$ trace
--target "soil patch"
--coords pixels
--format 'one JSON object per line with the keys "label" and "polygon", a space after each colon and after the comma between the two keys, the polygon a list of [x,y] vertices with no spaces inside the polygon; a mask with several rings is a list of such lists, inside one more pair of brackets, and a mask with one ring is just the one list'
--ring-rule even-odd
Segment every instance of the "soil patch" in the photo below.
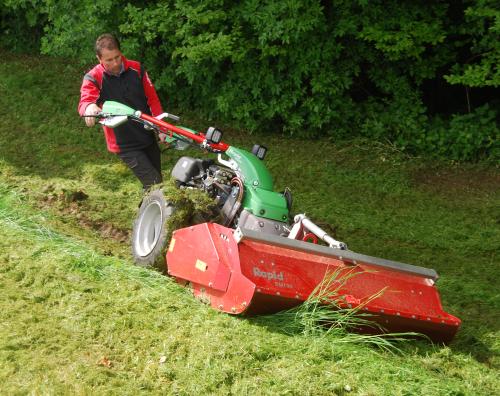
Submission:
{"label": "soil patch", "polygon": [[88,199],[88,195],[83,190],[67,190],[63,189],[58,193],[53,190],[51,186],[47,186],[43,191],[42,199],[39,202],[39,206],[42,208],[50,207],[55,208],[61,213],[75,218],[79,225],[84,228],[96,231],[104,238],[112,239],[120,243],[126,243],[130,240],[131,230],[119,228],[110,223],[92,219],[86,214],[83,202]]}

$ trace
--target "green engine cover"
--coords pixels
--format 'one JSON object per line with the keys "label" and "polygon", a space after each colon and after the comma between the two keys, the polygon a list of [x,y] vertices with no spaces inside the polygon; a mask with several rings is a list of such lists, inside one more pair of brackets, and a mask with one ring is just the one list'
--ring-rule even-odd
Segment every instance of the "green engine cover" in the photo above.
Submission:
{"label": "green engine cover", "polygon": [[135,111],[135,110],[125,105],[118,102],[112,101],[105,101],[102,108],[103,113],[105,113],[115,115],[134,115]]}
{"label": "green engine cover", "polygon": [[265,166],[263,162],[250,152],[231,146],[225,153],[238,164],[241,172],[245,189],[245,193],[242,206],[256,216],[284,222],[288,220],[289,213],[286,201],[283,195],[273,191],[273,180],[271,174]]}

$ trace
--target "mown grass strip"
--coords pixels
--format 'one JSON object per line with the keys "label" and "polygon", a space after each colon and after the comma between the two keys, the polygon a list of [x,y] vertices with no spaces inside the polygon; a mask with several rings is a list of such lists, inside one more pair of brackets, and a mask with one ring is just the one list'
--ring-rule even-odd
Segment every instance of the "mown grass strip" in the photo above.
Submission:
{"label": "mown grass strip", "polygon": [[[91,247],[44,226],[45,218],[41,215],[30,215],[28,210],[15,210],[11,207],[19,198],[4,189],[0,194],[0,224],[3,231],[0,279],[3,292],[0,301],[0,351],[2,391],[6,393],[94,393],[129,394],[141,391],[178,394],[206,393],[269,394],[296,392],[303,394],[344,394],[346,388],[364,393],[382,389],[383,384],[393,380],[396,371],[403,382],[392,385],[393,389],[432,389],[438,385],[439,377],[430,372],[424,375],[412,371],[410,360],[404,358],[390,359],[370,348],[336,344],[334,338],[308,334],[289,337],[270,321],[238,319],[218,313],[195,301],[181,288],[159,274],[130,266],[128,262],[94,253]],[[443,387],[451,391],[466,389],[459,380],[448,380]],[[479,381],[490,390],[493,382],[484,376]],[[430,357],[441,353],[429,349]],[[386,371],[377,376],[381,366]],[[407,350],[406,355],[415,353]]]}

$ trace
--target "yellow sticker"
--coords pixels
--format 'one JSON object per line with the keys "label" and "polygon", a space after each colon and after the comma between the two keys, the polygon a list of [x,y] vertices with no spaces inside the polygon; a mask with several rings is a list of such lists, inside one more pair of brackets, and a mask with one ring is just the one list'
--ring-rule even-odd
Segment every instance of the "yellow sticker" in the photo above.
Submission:
{"label": "yellow sticker", "polygon": [[173,238],[172,237],[169,247],[169,252],[173,252],[175,243],[175,239]]}
{"label": "yellow sticker", "polygon": [[196,262],[195,267],[199,270],[204,272],[208,269],[208,265],[204,262],[202,260],[198,259]]}

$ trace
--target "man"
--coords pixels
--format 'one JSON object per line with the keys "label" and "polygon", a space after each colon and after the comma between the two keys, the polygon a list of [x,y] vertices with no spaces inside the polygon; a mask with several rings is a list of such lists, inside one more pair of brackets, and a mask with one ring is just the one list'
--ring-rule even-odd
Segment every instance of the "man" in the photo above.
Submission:
{"label": "man", "polygon": [[[95,50],[99,63],[84,76],[81,88],[81,96],[77,112],[82,116],[97,115],[101,110],[102,104],[108,100],[116,101],[147,114],[156,116],[162,113],[162,107],[155,89],[141,63],[126,59],[121,52],[118,40],[112,34],[103,34],[96,39]],[[160,152],[154,132],[145,130],[143,126],[132,121],[128,122],[113,129],[103,126],[108,150],[117,154],[141,182],[145,191],[153,185],[162,182]],[[94,126],[97,118],[91,117],[85,117],[85,122],[88,127]]]}

